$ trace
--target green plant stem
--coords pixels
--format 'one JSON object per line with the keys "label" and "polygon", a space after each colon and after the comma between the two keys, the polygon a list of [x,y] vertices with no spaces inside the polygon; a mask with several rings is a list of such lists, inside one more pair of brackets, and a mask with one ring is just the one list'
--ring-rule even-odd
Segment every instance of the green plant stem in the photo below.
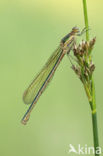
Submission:
{"label": "green plant stem", "polygon": [[[95,150],[96,152],[96,148],[99,147],[98,134],[97,136],[98,132],[98,130],[97,126],[98,128],[97,123],[97,114],[95,110],[93,113],[92,111],[92,119],[93,127],[93,131],[94,145]],[[95,156],[99,156],[100,155],[95,153]]]}
{"label": "green plant stem", "polygon": [[83,6],[84,16],[85,26],[87,30],[86,33],[86,40],[89,41],[89,34],[88,29],[89,27],[88,22],[88,18],[87,9],[87,5],[86,0],[83,0]]}
{"label": "green plant stem", "polygon": [[[97,119],[96,106],[95,93],[95,88],[93,78],[92,79],[92,118],[93,132],[94,145],[95,151],[98,146],[99,148],[99,143],[98,134],[98,130]],[[99,156],[99,154],[95,154],[95,156]]]}
{"label": "green plant stem", "polygon": [[[94,145],[95,151],[97,147],[99,147],[98,132],[97,118],[96,107],[95,92],[95,88],[93,78],[91,80],[91,91],[92,101],[90,102],[92,111],[92,119],[93,131],[93,135]],[[88,22],[87,6],[86,0],[82,0],[83,2],[83,6],[84,16],[85,26],[87,30],[88,30],[89,27]],[[86,40],[89,41],[89,32],[90,31],[86,31]],[[95,156],[99,156],[100,155],[95,153]]]}

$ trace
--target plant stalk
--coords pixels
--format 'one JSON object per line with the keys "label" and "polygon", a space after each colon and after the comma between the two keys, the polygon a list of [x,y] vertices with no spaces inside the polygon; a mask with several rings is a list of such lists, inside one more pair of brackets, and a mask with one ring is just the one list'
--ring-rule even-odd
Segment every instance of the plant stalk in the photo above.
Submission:
{"label": "plant stalk", "polygon": [[[93,78],[92,76],[91,81],[91,92],[92,100],[90,104],[91,104],[92,114],[92,118],[93,132],[94,147],[95,149],[95,156],[99,156],[99,154],[96,154],[96,150],[98,146],[99,147],[98,131],[97,118],[96,107],[95,92],[95,88]],[[81,0],[83,1],[83,5],[84,17],[85,26],[87,30],[86,33],[86,40],[89,41],[89,33],[88,29],[89,29],[88,21],[87,6],[86,0]]]}
{"label": "plant stalk", "polygon": [[89,41],[89,35],[88,28],[89,30],[88,18],[87,9],[87,5],[86,0],[83,0],[83,5],[84,17],[85,26],[87,30],[86,33],[86,40]]}
{"label": "plant stalk", "polygon": [[[93,128],[93,132],[94,144],[95,152],[97,148],[98,147],[99,147],[98,134],[98,130],[97,126],[98,128],[97,123],[97,114],[95,110],[93,113],[92,111],[92,118]],[[95,153],[95,156],[99,156],[100,155]]]}

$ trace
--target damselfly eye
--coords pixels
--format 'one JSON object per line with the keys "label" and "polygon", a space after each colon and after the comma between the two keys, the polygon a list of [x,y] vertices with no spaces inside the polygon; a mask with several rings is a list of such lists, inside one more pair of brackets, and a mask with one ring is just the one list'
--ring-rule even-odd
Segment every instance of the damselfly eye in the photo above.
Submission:
{"label": "damselfly eye", "polygon": [[80,33],[80,31],[78,27],[73,27],[72,30],[73,33]]}

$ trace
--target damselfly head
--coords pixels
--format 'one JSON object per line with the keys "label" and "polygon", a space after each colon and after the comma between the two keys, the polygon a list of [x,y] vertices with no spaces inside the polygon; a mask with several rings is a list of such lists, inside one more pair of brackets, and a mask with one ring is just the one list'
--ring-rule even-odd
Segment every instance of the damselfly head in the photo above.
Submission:
{"label": "damselfly head", "polygon": [[72,33],[76,34],[77,32],[77,34],[81,32],[80,31],[78,27],[73,27],[72,29]]}
{"label": "damselfly head", "polygon": [[80,31],[78,27],[73,27],[72,30],[71,34],[79,36],[81,36],[85,33],[90,30],[89,28],[85,27],[81,30],[83,31]]}

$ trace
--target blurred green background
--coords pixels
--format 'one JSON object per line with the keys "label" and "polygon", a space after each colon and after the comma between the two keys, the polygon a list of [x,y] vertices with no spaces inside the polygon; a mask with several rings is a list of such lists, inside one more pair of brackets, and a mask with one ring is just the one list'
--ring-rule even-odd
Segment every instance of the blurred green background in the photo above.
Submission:
{"label": "blurred green background", "polygon": [[[72,154],[68,154],[69,144],[74,145],[77,149],[78,144],[90,146],[93,146],[93,144],[91,114],[90,108],[82,85],[70,67],[71,65],[68,58],[65,56],[56,72],[54,77],[44,93],[41,97],[32,113],[30,120],[26,126],[22,125],[20,121],[28,107],[23,103],[22,98],[23,93],[35,76],[45,63],[48,58],[58,45],[61,38],[69,32],[73,26],[77,26],[81,29],[84,28],[83,10],[82,5],[82,0],[65,0],[61,1],[49,0],[8,0],[1,0],[0,3],[0,156],[50,156],[65,156],[70,155],[75,156]],[[96,65],[94,76],[96,88],[96,95],[98,115],[99,138],[101,147],[103,147],[103,102],[102,98],[103,86],[102,82],[103,78],[103,29],[103,16],[102,18],[103,10],[103,1],[91,0],[93,1],[88,1],[88,5],[89,21],[91,38],[95,36],[98,38],[93,52],[93,59]]]}

